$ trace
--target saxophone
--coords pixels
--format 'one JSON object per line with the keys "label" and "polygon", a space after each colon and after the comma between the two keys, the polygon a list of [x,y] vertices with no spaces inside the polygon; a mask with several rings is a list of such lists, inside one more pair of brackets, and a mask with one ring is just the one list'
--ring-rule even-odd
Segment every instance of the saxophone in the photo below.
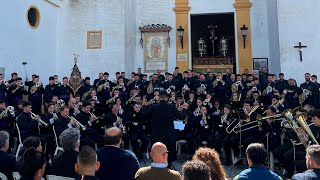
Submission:
{"label": "saxophone", "polygon": [[148,94],[152,94],[153,92],[153,85],[151,80],[147,88],[147,92]]}

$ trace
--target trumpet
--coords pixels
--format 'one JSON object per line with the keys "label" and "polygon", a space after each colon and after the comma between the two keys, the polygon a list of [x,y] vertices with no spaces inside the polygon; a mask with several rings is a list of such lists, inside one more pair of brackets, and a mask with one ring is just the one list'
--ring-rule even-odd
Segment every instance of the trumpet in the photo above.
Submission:
{"label": "trumpet", "polygon": [[134,98],[139,94],[134,94],[131,98],[127,100],[126,105],[127,105],[134,101]]}
{"label": "trumpet", "polygon": [[67,117],[71,120],[74,120],[75,122],[75,127],[78,129],[85,131],[87,128],[87,127],[83,125],[77,120],[73,117],[68,115]]}
{"label": "trumpet", "polygon": [[202,116],[203,124],[204,122],[204,128],[207,129],[209,128],[209,126],[207,122],[207,118],[204,113]]}
{"label": "trumpet", "polygon": [[229,122],[227,120],[228,115],[226,114],[225,114],[221,116],[221,125],[220,123],[219,127],[223,127],[223,123],[227,123],[225,124],[229,125]]}
{"label": "trumpet", "polygon": [[106,105],[110,104],[111,103],[115,102],[115,101],[118,96],[115,96],[111,98],[107,101],[106,100]]}
{"label": "trumpet", "polygon": [[167,94],[170,94],[171,93],[171,89],[169,87],[166,91]]}
{"label": "trumpet", "polygon": [[121,119],[117,114],[116,117],[117,121],[119,121],[119,128],[124,132],[122,133],[126,133],[126,128],[120,120]]}
{"label": "trumpet", "polygon": [[[50,126],[40,118],[39,117],[38,121],[40,125],[44,125],[46,127]],[[35,116],[38,116],[32,112],[30,112],[31,118],[34,119],[35,119]]]}

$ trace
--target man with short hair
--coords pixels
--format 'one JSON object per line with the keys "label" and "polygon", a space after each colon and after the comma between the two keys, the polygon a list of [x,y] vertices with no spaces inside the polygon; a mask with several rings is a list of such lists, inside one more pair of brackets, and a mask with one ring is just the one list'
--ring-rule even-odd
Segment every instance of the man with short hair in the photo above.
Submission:
{"label": "man with short hair", "polygon": [[100,164],[97,160],[97,156],[96,151],[92,148],[88,146],[83,146],[85,147],[82,147],[80,152],[77,158],[77,162],[75,166],[75,171],[76,171],[78,175],[75,178],[75,180],[98,180],[95,176],[95,172],[100,168]]}
{"label": "man with short hair", "polygon": [[233,179],[236,180],[258,180],[256,179],[263,180],[282,180],[282,178],[276,174],[268,170],[264,165],[266,161],[267,157],[267,152],[263,144],[257,143],[251,143],[246,150],[247,157],[247,161],[249,166],[249,168],[243,171]]}
{"label": "man with short hair", "polygon": [[75,163],[76,165],[80,144],[80,131],[77,129],[73,128],[69,128],[69,129],[64,130],[59,137],[60,141],[60,145],[63,149],[64,151],[53,157],[52,164],[52,174],[54,175],[68,177],[73,178],[76,176],[75,167]]}
{"label": "man with short hair", "polygon": [[188,161],[184,164],[182,168],[183,174],[183,179],[186,180],[211,180],[210,177],[210,169],[207,164],[201,161],[197,160],[192,160],[194,161]]}
{"label": "man with short hair", "polygon": [[294,180],[316,180],[320,179],[320,145],[312,145],[308,147],[306,151],[306,165],[308,169],[308,170],[302,173],[295,174],[291,179]]}
{"label": "man with short hair", "polygon": [[151,162],[151,166],[145,167],[139,169],[135,176],[135,180],[158,180],[162,179],[169,180],[182,180],[181,176],[178,171],[171,170],[167,168],[168,164],[168,152],[167,148],[164,144],[160,142],[156,142],[152,147],[151,151],[151,155],[153,162],[152,164]]}
{"label": "man with short hair", "polygon": [[8,179],[11,180],[13,179],[12,174],[12,172],[16,171],[16,160],[14,156],[8,153],[7,152],[9,148],[9,133],[8,133],[5,131],[0,131],[0,168],[0,172],[7,176]]}
{"label": "man with short hair", "polygon": [[135,174],[139,168],[139,163],[135,155],[131,151],[122,149],[120,147],[122,140],[123,133],[118,127],[113,127],[106,130],[104,138],[105,138],[105,142],[106,146],[102,148],[97,151],[98,159],[100,163],[100,168],[97,172],[95,176],[101,180],[109,180],[118,179],[120,180],[133,179]]}

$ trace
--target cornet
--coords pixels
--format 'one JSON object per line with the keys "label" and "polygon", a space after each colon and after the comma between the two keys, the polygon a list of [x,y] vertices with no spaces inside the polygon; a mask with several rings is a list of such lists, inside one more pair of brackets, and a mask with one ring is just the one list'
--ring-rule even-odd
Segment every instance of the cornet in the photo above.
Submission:
{"label": "cornet", "polygon": [[78,129],[85,131],[86,130],[86,126],[83,125],[77,120],[73,117],[68,115],[67,117],[71,120],[74,120],[75,122],[75,127]]}
{"label": "cornet", "polygon": [[122,133],[126,133],[126,128],[120,120],[120,118],[117,114],[116,117],[117,121],[119,121],[119,128],[124,132]]}
{"label": "cornet", "polygon": [[[40,125],[44,125],[46,127],[50,126],[40,118],[39,117],[38,121]],[[30,112],[31,118],[34,119],[35,119],[35,116],[38,116],[32,112]]]}

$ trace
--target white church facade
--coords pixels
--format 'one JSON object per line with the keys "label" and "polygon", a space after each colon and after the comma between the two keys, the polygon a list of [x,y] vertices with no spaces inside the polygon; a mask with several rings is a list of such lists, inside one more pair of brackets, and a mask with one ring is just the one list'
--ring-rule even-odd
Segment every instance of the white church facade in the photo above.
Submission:
{"label": "white church facade", "polygon": [[[159,68],[165,71],[172,72],[177,65],[182,71],[188,69],[195,69],[203,72],[208,66],[215,71],[223,71],[227,68],[232,68],[235,73],[242,73],[244,69],[254,70],[266,64],[270,72],[275,73],[284,72],[287,78],[292,77],[299,82],[303,82],[303,74],[307,72],[318,75],[318,60],[316,56],[320,48],[320,23],[316,23],[320,16],[320,0],[303,1],[299,0],[135,0],[30,0],[26,1],[16,0],[2,0],[0,4],[1,25],[0,32],[0,71],[5,74],[5,79],[9,79],[11,73],[16,72],[24,78],[24,69],[21,62],[27,62],[27,71],[30,75],[34,73],[40,75],[42,81],[46,83],[49,76],[56,74],[69,77],[74,63],[73,54],[79,54],[78,65],[83,77],[87,76],[94,78],[101,72],[109,72],[112,78],[116,71],[125,71],[128,76],[140,66],[143,72],[150,73]],[[204,40],[204,53],[199,46],[199,40]],[[244,37],[241,30],[243,26],[248,28]],[[299,41],[305,48],[300,49],[293,46],[299,46]],[[153,24],[159,24],[159,27],[148,29]],[[184,30],[183,34],[177,30],[181,26]],[[147,31],[141,31],[140,27],[147,27]],[[222,44],[221,39],[226,39],[227,44]]]}

